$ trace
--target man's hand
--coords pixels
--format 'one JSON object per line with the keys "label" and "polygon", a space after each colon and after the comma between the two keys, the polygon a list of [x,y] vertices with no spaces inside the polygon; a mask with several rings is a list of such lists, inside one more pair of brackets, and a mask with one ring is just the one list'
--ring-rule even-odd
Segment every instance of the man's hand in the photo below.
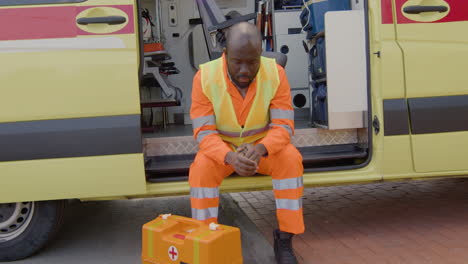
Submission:
{"label": "man's hand", "polygon": [[244,155],[248,152],[252,150],[254,147],[254,145],[252,144],[245,143],[241,145],[235,150],[239,153],[240,153]]}
{"label": "man's hand", "polygon": [[226,155],[226,156],[225,160],[227,164],[233,165],[235,172],[241,176],[250,176],[254,175],[257,171],[257,163],[245,157],[242,153],[230,152]]}
{"label": "man's hand", "polygon": [[263,144],[258,144],[254,146],[253,144],[243,144],[236,150],[247,158],[253,161],[258,165],[260,161],[260,158],[266,154],[267,154],[267,150]]}

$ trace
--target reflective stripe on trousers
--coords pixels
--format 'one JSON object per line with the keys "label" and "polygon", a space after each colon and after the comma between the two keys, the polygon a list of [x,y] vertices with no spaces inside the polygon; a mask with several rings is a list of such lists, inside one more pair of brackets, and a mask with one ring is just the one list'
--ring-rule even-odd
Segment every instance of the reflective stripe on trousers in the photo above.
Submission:
{"label": "reflective stripe on trousers", "polygon": [[191,196],[192,208],[192,218],[203,221],[213,218],[217,218],[218,214],[219,194],[219,188],[217,187],[210,188],[206,187],[191,187],[190,192]]}
{"label": "reflective stripe on trousers", "polygon": [[192,214],[192,218],[203,221],[207,220],[211,218],[217,218],[218,216],[218,207],[212,207],[210,208],[202,209],[198,209],[192,208],[191,210]]}
{"label": "reflective stripe on trousers", "polygon": [[[283,179],[279,180],[273,180],[273,189],[278,192],[284,190],[297,190],[303,188],[303,176],[300,177]],[[277,209],[298,210],[302,208],[302,195],[297,199],[286,199],[276,198],[276,205]],[[297,194],[296,195],[292,194],[293,197],[288,198],[296,198]]]}

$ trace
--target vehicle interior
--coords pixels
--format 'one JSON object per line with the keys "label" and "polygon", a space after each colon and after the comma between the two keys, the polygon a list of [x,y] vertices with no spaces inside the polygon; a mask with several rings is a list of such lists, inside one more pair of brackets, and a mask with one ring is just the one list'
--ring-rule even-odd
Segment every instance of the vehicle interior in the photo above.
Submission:
{"label": "vehicle interior", "polygon": [[[140,94],[142,115],[141,120],[147,180],[151,182],[186,180],[189,167],[198,149],[198,144],[193,137],[190,116],[192,78],[198,70],[199,65],[221,56],[223,48],[223,31],[238,22],[247,21],[256,24],[264,36],[264,56],[275,58],[278,64],[285,68],[291,87],[292,103],[295,114],[295,133],[291,142],[302,152],[305,171],[336,170],[362,166],[370,157],[369,104],[368,57],[366,3],[361,0],[354,0],[330,9],[332,1],[325,6],[300,0],[264,1],[228,0],[140,0],[140,33],[142,61]],[[321,74],[322,67],[326,74]]]}

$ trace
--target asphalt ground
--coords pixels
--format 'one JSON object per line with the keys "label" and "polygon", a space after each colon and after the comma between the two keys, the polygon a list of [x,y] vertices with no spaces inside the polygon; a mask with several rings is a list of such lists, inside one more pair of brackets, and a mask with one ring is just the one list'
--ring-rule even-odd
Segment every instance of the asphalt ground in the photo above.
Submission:
{"label": "asphalt ground", "polygon": [[[55,240],[37,254],[27,259],[15,262],[15,264],[60,264],[64,263],[71,264],[134,264],[141,263],[141,227],[161,214],[169,213],[184,216],[190,216],[190,201],[188,196],[178,196],[180,197],[149,198],[145,199],[89,202],[70,201],[67,207],[65,224]],[[244,263],[273,263],[273,254],[272,247],[256,227],[254,223],[248,218],[232,199],[229,194],[222,194],[219,223],[240,227],[242,235]]]}

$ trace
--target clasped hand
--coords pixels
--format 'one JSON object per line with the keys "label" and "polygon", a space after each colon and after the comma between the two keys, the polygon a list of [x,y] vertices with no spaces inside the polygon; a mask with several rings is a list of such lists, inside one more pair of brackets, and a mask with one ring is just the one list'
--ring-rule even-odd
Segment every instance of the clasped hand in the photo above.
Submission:
{"label": "clasped hand", "polygon": [[226,162],[234,167],[234,171],[241,176],[251,176],[257,173],[258,168],[261,157],[267,153],[266,147],[262,144],[258,144],[254,146],[253,144],[243,144],[236,149],[237,152],[229,152],[226,158]]}

